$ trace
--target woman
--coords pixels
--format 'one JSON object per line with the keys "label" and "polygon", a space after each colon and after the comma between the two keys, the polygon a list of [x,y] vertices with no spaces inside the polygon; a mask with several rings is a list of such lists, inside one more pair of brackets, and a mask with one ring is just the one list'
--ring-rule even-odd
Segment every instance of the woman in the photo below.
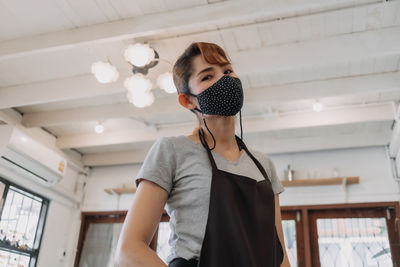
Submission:
{"label": "woman", "polygon": [[188,136],[160,137],[152,146],[135,180],[137,188],[132,206],[129,210],[121,232],[116,258],[121,266],[167,266],[148,246],[156,230],[165,205],[170,218],[171,235],[169,240],[172,250],[167,260],[171,267],[199,266],[204,267],[245,266],[258,267],[289,266],[284,245],[278,194],[285,190],[276,175],[274,165],[270,158],[255,150],[248,150],[241,138],[235,135],[235,115],[240,112],[240,128],[241,126],[241,110],[243,103],[243,92],[240,81],[223,49],[216,44],[199,42],[191,44],[179,58],[173,67],[173,75],[180,105],[196,114],[200,125]]}

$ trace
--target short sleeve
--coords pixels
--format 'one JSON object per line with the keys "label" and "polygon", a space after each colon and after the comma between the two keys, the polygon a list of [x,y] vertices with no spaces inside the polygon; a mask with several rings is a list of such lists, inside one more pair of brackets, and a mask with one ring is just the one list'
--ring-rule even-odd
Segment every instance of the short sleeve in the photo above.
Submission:
{"label": "short sleeve", "polygon": [[266,170],[268,175],[270,176],[271,183],[273,188],[274,194],[279,194],[285,191],[285,189],[282,184],[277,174],[275,166],[272,160],[268,156],[264,155],[265,161],[266,161],[265,164],[267,166]]}
{"label": "short sleeve", "polygon": [[176,164],[175,153],[173,145],[170,140],[166,137],[161,137],[153,144],[147,154],[135,179],[136,188],[138,186],[142,179],[148,180],[153,182],[163,188],[169,193],[170,193],[172,187],[173,181],[175,174]]}

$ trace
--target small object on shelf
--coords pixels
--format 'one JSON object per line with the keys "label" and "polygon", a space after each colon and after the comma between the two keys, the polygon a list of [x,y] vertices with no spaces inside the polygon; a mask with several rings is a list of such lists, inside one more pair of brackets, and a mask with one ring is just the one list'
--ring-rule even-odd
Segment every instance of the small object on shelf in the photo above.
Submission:
{"label": "small object on shelf", "polygon": [[339,172],[338,168],[334,168],[333,171],[333,177],[339,177]]}
{"label": "small object on shelf", "polygon": [[288,165],[288,169],[284,171],[284,176],[286,180],[291,181],[293,180],[294,176],[294,170],[291,169],[290,165]]}
{"label": "small object on shelf", "polygon": [[287,181],[283,180],[281,184],[285,187],[300,186],[307,186],[328,185],[339,185],[343,183],[345,181],[346,185],[353,184],[358,184],[359,182],[359,177],[336,177],[332,178],[324,178],[304,179],[298,179],[291,181]]}
{"label": "small object on shelf", "polygon": [[131,194],[136,192],[136,188],[132,187],[132,188],[125,187],[122,187],[118,188],[110,188],[104,189],[104,191],[111,195],[116,194],[120,195],[123,194]]}

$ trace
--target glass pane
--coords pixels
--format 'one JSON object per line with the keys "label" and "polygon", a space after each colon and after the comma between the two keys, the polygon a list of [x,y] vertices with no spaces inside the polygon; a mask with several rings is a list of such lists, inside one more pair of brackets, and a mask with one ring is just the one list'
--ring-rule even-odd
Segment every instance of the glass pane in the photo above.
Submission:
{"label": "glass pane", "polygon": [[13,253],[0,250],[0,266],[5,267],[28,267],[30,258],[29,256],[21,255]]}
{"label": "glass pane", "polygon": [[385,218],[338,218],[336,219],[317,219],[318,238],[321,267],[342,266],[349,266],[356,267],[371,266],[392,267],[393,265],[391,258],[386,221]]}
{"label": "glass pane", "polygon": [[171,231],[169,226],[169,222],[160,222],[159,226],[157,242],[157,254],[166,264],[167,262],[167,257],[169,256],[171,249],[168,242]]}
{"label": "glass pane", "polygon": [[95,224],[90,224],[87,231],[85,239],[79,264],[80,267],[112,267],[119,266],[113,263],[114,259],[115,251],[120,233],[122,228],[123,223],[110,223],[106,224],[102,223],[97,223]]}
{"label": "glass pane", "polygon": [[[5,188],[6,185],[2,182],[0,180],[0,200],[2,196],[3,196]],[[1,210],[1,205],[0,208]]]}
{"label": "glass pane", "polygon": [[0,244],[30,251],[32,251],[33,245],[35,238],[42,205],[42,200],[35,196],[12,186],[10,186],[5,202],[4,208],[0,220]]}
{"label": "glass pane", "polygon": [[296,224],[295,220],[282,220],[282,224],[284,236],[284,241],[287,253],[288,258],[291,266],[294,267],[298,266],[297,253],[296,231]]}

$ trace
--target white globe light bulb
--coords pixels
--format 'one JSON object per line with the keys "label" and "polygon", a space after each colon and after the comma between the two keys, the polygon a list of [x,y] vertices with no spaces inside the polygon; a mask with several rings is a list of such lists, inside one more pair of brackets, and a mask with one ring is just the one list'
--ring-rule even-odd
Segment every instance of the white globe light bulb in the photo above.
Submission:
{"label": "white globe light bulb", "polygon": [[124,85],[127,90],[133,93],[140,92],[146,92],[151,90],[152,86],[152,84],[150,80],[145,78],[145,76],[139,73],[125,79]]}
{"label": "white globe light bulb", "polygon": [[100,124],[99,124],[95,126],[95,132],[99,134],[103,132],[104,132],[104,126]]}
{"label": "white globe light bulb", "polygon": [[158,76],[157,81],[158,86],[166,92],[168,93],[172,93],[177,92],[176,88],[173,81],[172,73],[171,72],[167,72]]}
{"label": "white globe light bulb", "polygon": [[94,75],[99,82],[102,83],[107,83],[114,82],[118,79],[119,75],[119,74],[116,68],[108,62],[99,61],[97,62],[92,64],[91,70]]}
{"label": "white globe light bulb", "polygon": [[154,49],[153,49],[147,44],[143,44],[137,43],[133,45],[129,45],[127,49],[125,50],[124,55],[125,59],[133,65],[138,67],[142,67],[148,64],[154,59],[155,55]]}
{"label": "white globe light bulb", "polygon": [[313,110],[316,112],[321,112],[323,109],[323,104],[318,101],[314,103],[313,106]]}
{"label": "white globe light bulb", "polygon": [[136,93],[128,92],[127,95],[128,101],[130,102],[137,107],[141,108],[143,107],[150,106],[154,101],[154,94],[153,96],[152,92],[149,91],[147,92],[134,92]]}

